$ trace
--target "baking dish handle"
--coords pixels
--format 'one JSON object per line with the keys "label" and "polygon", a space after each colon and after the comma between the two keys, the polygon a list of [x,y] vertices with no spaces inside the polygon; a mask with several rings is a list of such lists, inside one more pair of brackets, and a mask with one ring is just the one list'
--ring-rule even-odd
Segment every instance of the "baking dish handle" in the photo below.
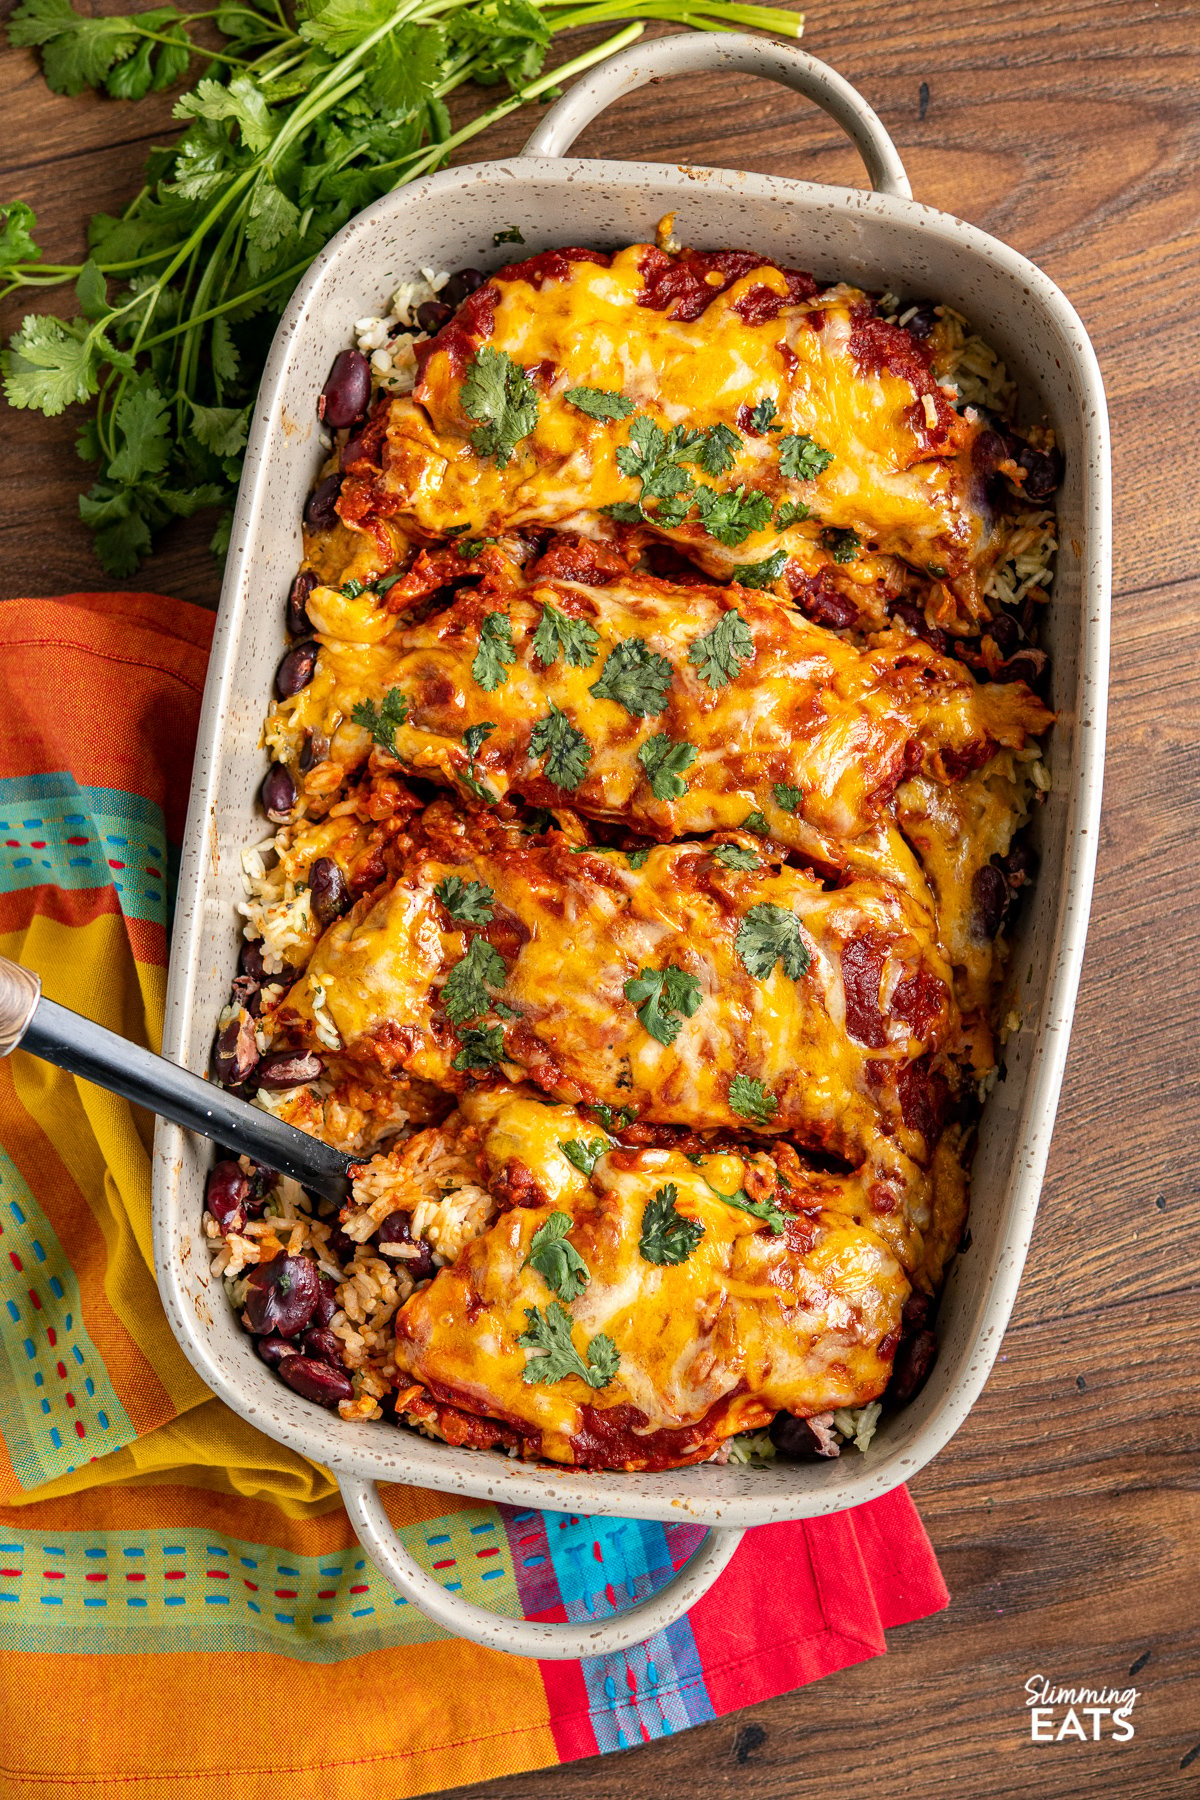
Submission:
{"label": "baking dish handle", "polygon": [[849,135],[861,155],[875,192],[911,199],[911,189],[900,156],[878,116],[853,87],[825,63],[791,46],[745,34],[677,34],[638,44],[604,61],[576,82],[547,113],[522,149],[525,156],[563,157],[581,131],[609,104],[651,81],[669,76],[703,72],[734,71],[762,76],[801,93],[825,110]]}
{"label": "baking dish handle", "polygon": [[338,1475],[342,1496],[358,1539],[375,1566],[421,1613],[453,1634],[492,1649],[542,1660],[570,1660],[624,1651],[673,1624],[709,1589],[726,1567],[745,1533],[739,1529],[711,1528],[696,1551],[673,1577],[652,1595],[616,1615],[599,1620],[561,1623],[540,1622],[494,1613],[451,1592],[421,1566],[399,1540],[385,1510],[376,1483],[352,1476]]}

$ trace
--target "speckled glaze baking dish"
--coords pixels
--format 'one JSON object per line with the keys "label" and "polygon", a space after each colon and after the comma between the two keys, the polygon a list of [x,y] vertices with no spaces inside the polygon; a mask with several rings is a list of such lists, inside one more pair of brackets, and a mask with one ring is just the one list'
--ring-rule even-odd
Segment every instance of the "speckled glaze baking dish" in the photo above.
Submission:
{"label": "speckled glaze baking dish", "polygon": [[[1006,359],[1033,417],[1048,416],[1065,456],[1058,573],[1044,630],[1059,717],[1048,755],[1054,786],[1035,826],[1041,874],[1019,924],[1013,967],[1022,1026],[1006,1047],[1006,1075],[985,1106],[974,1173],[970,1243],[953,1264],[939,1313],[940,1359],[923,1393],[881,1427],[867,1455],[761,1469],[706,1465],[660,1474],[591,1473],[536,1465],[446,1445],[385,1424],[347,1424],[285,1388],[256,1356],[210,1270],[200,1226],[209,1145],[160,1122],[155,1147],[154,1229],[159,1288],[178,1341],[207,1384],[246,1420],[334,1472],[364,1547],[400,1590],[448,1629],[514,1653],[563,1658],[629,1646],[681,1614],[720,1573],[745,1527],[856,1506],[910,1478],[949,1440],[982,1389],[1009,1317],[1033,1225],[1061,1081],[1085,940],[1100,808],[1108,652],[1110,504],[1106,405],[1097,361],[1082,324],[1061,292],[1029,261],[971,225],[913,202],[899,156],[873,111],[838,75],[802,52],[748,36],[674,36],[626,51],[584,77],[545,117],[518,159],[450,169],[388,196],[348,224],[313,266],[283,318],[267,364],[250,437],[206,691],[179,889],[163,1048],[169,1057],[204,1072],[237,952],[241,849],[263,834],[255,798],[266,766],[258,735],[284,639],[284,598],[301,556],[300,511],[322,459],[315,404],[331,360],[358,317],[383,313],[397,278],[414,269],[500,264],[505,252],[489,250],[497,224],[519,226],[528,253],[572,242],[611,248],[651,237],[660,215],[673,210],[679,238],[702,249],[747,245],[822,276],[945,302],[964,313]],[[392,1533],[375,1487],[391,1481],[560,1511],[698,1521],[712,1528],[695,1556],[658,1595],[607,1621],[552,1625],[502,1618],[465,1603],[419,1569]],[[722,70],[756,73],[808,95],[846,129],[865,159],[872,193],[735,172],[567,158],[565,151],[601,107],[653,78]]]}

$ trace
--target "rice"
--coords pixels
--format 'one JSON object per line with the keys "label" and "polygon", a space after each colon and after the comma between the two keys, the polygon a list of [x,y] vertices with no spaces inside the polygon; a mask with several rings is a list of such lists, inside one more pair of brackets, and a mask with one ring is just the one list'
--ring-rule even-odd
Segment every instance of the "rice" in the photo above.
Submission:
{"label": "rice", "polygon": [[380,390],[393,395],[409,394],[415,385],[417,370],[414,345],[428,335],[417,326],[416,313],[419,307],[437,296],[450,278],[448,272],[423,269],[418,276],[400,283],[392,296],[390,310],[385,316],[361,318],[354,327],[356,347],[369,359],[374,382]]}

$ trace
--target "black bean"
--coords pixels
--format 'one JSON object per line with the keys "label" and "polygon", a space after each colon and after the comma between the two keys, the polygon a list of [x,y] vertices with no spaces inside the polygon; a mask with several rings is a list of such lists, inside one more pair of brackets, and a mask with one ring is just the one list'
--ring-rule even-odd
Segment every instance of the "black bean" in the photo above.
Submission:
{"label": "black bean", "polygon": [[215,1164],[208,1176],[206,1186],[206,1205],[224,1235],[233,1230],[240,1230],[245,1225],[248,1214],[246,1205],[251,1189],[251,1180],[236,1160],[224,1159]]}
{"label": "black bean", "polygon": [[319,483],[309,496],[304,509],[304,522],[314,531],[331,531],[338,521],[336,502],[341,490],[342,474],[334,472],[328,475]]}
{"label": "black bean", "polygon": [[296,577],[289,592],[286,610],[286,622],[289,633],[295,637],[305,637],[312,631],[312,624],[307,611],[307,603],[318,582],[317,574],[311,570],[302,570]]}
{"label": "black bean", "polygon": [[227,1087],[238,1087],[247,1080],[254,1071],[259,1059],[254,1020],[244,1011],[219,1033],[214,1054],[214,1068],[218,1080]]}
{"label": "black bean", "polygon": [[908,1404],[926,1383],[937,1359],[938,1345],[935,1333],[929,1328],[923,1328],[902,1339],[896,1355],[892,1376],[887,1389],[887,1398],[899,1407]]}
{"label": "black bean", "polygon": [[808,1460],[814,1458],[826,1458],[838,1455],[838,1448],[825,1440],[806,1419],[796,1417],[784,1410],[775,1415],[769,1428],[769,1436],[779,1455],[788,1460]]}
{"label": "black bean", "polygon": [[928,339],[938,321],[935,304],[931,301],[920,301],[915,303],[915,310],[910,317],[905,318],[904,327],[911,335],[921,339]]}
{"label": "black bean", "polygon": [[484,284],[487,278],[481,271],[467,267],[452,274],[441,291],[441,301],[456,310],[469,296]]}
{"label": "black bean", "polygon": [[277,1368],[284,1358],[298,1353],[295,1345],[278,1336],[256,1338],[255,1347],[262,1360],[271,1367]]}
{"label": "black bean", "polygon": [[264,1335],[275,1333],[285,1338],[293,1338],[309,1326],[319,1297],[320,1279],[315,1263],[303,1257],[293,1257],[281,1252],[268,1262],[256,1265],[247,1277],[244,1316],[249,1331]]}
{"label": "black bean", "polygon": [[346,911],[351,901],[345,878],[337,863],[332,858],[322,857],[313,864],[309,877],[311,908],[320,926],[326,926]]}
{"label": "black bean", "polygon": [[423,332],[434,334],[453,316],[453,307],[437,299],[424,302],[416,311],[416,322]]}
{"label": "black bean", "polygon": [[283,1051],[264,1056],[258,1064],[257,1073],[258,1085],[273,1091],[291,1088],[317,1079],[323,1071],[322,1059],[316,1053],[305,1051]]}
{"label": "black bean", "polygon": [[313,1325],[327,1326],[338,1309],[337,1294],[337,1284],[327,1275],[321,1274],[321,1289],[313,1316]]}
{"label": "black bean", "polygon": [[335,359],[323,391],[318,401],[318,415],[330,428],[339,429],[353,425],[364,413],[370,399],[371,379],[370,364],[362,352],[356,349],[349,349],[341,352]]}
{"label": "black bean", "polygon": [[278,699],[287,699],[301,692],[312,681],[319,650],[317,643],[311,639],[294,646],[285,656],[278,667],[275,679],[275,689]]}
{"label": "black bean", "polygon": [[260,798],[268,819],[277,824],[287,823],[298,798],[295,782],[289,770],[282,764],[274,764],[263,781]]}
{"label": "black bean", "polygon": [[407,1212],[398,1211],[389,1215],[380,1226],[376,1239],[380,1245],[392,1243],[415,1244],[421,1253],[417,1258],[389,1258],[398,1269],[403,1269],[414,1283],[431,1279],[436,1272],[437,1266],[434,1262],[432,1245],[423,1237],[414,1240],[411,1233],[410,1219]]}
{"label": "black bean", "polygon": [[972,883],[971,935],[976,942],[985,943],[993,940],[1001,928],[1008,909],[1010,897],[1008,884],[1002,871],[989,862],[976,870]]}
{"label": "black bean", "polygon": [[342,1368],[342,1343],[333,1332],[326,1327],[315,1325],[305,1331],[301,1340],[301,1347],[304,1354],[318,1361],[324,1361],[337,1368]]}
{"label": "black bean", "polygon": [[344,1371],[302,1355],[285,1358],[279,1368],[279,1374],[288,1385],[304,1397],[324,1406],[332,1408],[340,1401],[353,1399],[353,1385]]}

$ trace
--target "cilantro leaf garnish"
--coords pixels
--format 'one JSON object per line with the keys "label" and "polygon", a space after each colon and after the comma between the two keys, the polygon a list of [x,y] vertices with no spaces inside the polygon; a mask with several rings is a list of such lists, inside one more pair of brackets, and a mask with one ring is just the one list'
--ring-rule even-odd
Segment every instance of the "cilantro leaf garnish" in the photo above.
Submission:
{"label": "cilantro leaf garnish", "polygon": [[651,649],[643,639],[632,638],[621,641],[610,651],[599,679],[589,690],[594,696],[615,701],[633,715],[639,717],[660,714],[665,708],[672,677],[671,665],[667,659]]}
{"label": "cilantro leaf garnish", "polygon": [[777,963],[781,961],[785,974],[796,981],[810,965],[810,954],[801,934],[799,918],[791,911],[772,903],[760,903],[748,911],[735,940],[738,953],[748,973],[757,979],[767,979]]}
{"label": "cilantro leaf garnish", "polygon": [[543,603],[541,616],[532,641],[534,653],[545,668],[552,666],[561,650],[568,666],[585,667],[594,661],[599,647],[599,635],[591,624],[563,613],[549,603]]}
{"label": "cilantro leaf garnish", "polygon": [[659,800],[669,801],[681,798],[687,792],[687,784],[682,778],[683,773],[695,762],[697,755],[696,747],[685,741],[673,741],[667,733],[658,733],[647,740],[638,750],[638,758],[646,772],[654,797]]}
{"label": "cilantro leaf garnish", "polygon": [[742,665],[754,657],[754,645],[750,629],[737,610],[725,612],[713,629],[693,643],[688,653],[688,661],[697,668],[700,678],[713,690],[723,688],[740,673]]}
{"label": "cilantro leaf garnish", "polygon": [[367,591],[366,585],[354,578],[350,578],[342,584],[339,591],[346,598],[353,600],[359,597]]}
{"label": "cilantro leaf garnish", "polygon": [[558,1300],[549,1303],[543,1312],[535,1308],[526,1308],[527,1330],[516,1339],[521,1347],[536,1354],[528,1359],[522,1373],[522,1381],[553,1383],[574,1375],[594,1389],[605,1388],[616,1374],[619,1364],[619,1354],[613,1340],[605,1334],[596,1334],[586,1347],[586,1363],[576,1350],[572,1338],[572,1318]]}
{"label": "cilantro leaf garnish", "polygon": [[705,531],[726,547],[737,547],[752,533],[763,529],[771,519],[772,501],[768,495],[758,490],[747,490],[744,484],[734,490],[720,491],[705,487],[698,488],[695,498],[698,516]]}
{"label": "cilantro leaf garnish", "polygon": [[861,546],[859,536],[851,529],[828,528],[821,533],[822,544],[828,549],[836,564],[846,564],[855,560]]}
{"label": "cilantro leaf garnish", "polygon": [[784,530],[796,523],[808,519],[811,515],[809,507],[802,502],[789,500],[781,503],[776,510],[773,522],[777,530]]}
{"label": "cilantro leaf garnish", "polygon": [[502,988],[506,978],[505,964],[500,954],[480,935],[472,940],[465,956],[450,970],[441,992],[442,1002],[447,1015],[454,1025],[465,1024],[489,1010],[492,998],[488,987]]}
{"label": "cilantro leaf garnish", "polygon": [[566,1239],[566,1234],[573,1228],[574,1221],[568,1214],[555,1210],[532,1236],[528,1255],[523,1266],[532,1266],[543,1278],[552,1291],[569,1304],[584,1291],[590,1279],[590,1273],[581,1255]]}
{"label": "cilantro leaf garnish", "polygon": [[474,925],[485,925],[491,921],[493,914],[494,891],[482,883],[475,881],[464,882],[460,877],[451,875],[435,886],[433,892],[456,922]]}
{"label": "cilantro leaf garnish", "polygon": [[821,446],[810,436],[803,434],[790,434],[780,439],[780,471],[787,479],[804,480],[814,479],[834,461],[833,453]]}
{"label": "cilantro leaf garnish", "polygon": [[489,805],[496,805],[497,799],[475,772],[475,760],[486,738],[496,730],[494,722],[484,721],[469,727],[463,734],[463,743],[468,755],[468,768],[464,771],[458,771],[458,779],[474,796]]}
{"label": "cilantro leaf garnish", "polygon": [[631,869],[638,870],[644,865],[650,853],[650,848],[646,846],[623,852]]}
{"label": "cilantro leaf garnish", "polygon": [[751,563],[738,565],[732,576],[743,588],[764,589],[773,585],[783,573],[788,561],[787,551],[780,548],[764,559]]}
{"label": "cilantro leaf garnish", "polygon": [[775,783],[773,787],[773,795],[778,806],[786,813],[793,815],[800,809],[804,799],[803,791],[798,787],[782,783]]}
{"label": "cilantro leaf garnish", "polygon": [[769,1224],[774,1235],[781,1235],[785,1230],[787,1221],[790,1215],[770,1200],[756,1202],[750,1199],[743,1187],[729,1194],[717,1188],[705,1178],[706,1184],[714,1195],[728,1204]]}
{"label": "cilantro leaf garnish", "polygon": [[471,672],[474,679],[485,691],[492,692],[509,680],[507,670],[517,658],[512,641],[510,616],[505,612],[497,610],[486,614],[481,623],[479,647],[473,660]]}
{"label": "cilantro leaf garnish", "polygon": [[768,1091],[760,1080],[738,1074],[731,1080],[728,1095],[729,1106],[733,1112],[760,1125],[768,1123],[778,1108],[779,1103],[777,1097]]}
{"label": "cilantro leaf garnish", "polygon": [[525,240],[518,226],[510,226],[493,233],[493,245],[498,247],[506,243],[524,244]]}
{"label": "cilantro leaf garnish", "polygon": [[737,454],[744,446],[738,433],[724,423],[719,423],[703,432],[703,439],[694,456],[689,459],[708,476],[717,477],[727,472],[733,467]]}
{"label": "cilantro leaf garnish", "polygon": [[504,1060],[503,1026],[497,1025],[493,1027],[468,1028],[458,1033],[461,1049],[452,1061],[452,1068],[460,1072],[487,1070]]}
{"label": "cilantro leaf garnish", "polygon": [[462,538],[458,540],[454,547],[462,561],[473,561],[482,551],[487,546],[496,544],[500,540],[493,536],[483,536],[476,538]]}
{"label": "cilantro leaf garnish", "polygon": [[759,401],[750,414],[750,426],[756,433],[779,432],[783,429],[777,421],[778,414],[775,402],[771,397],[765,397]]}
{"label": "cilantro leaf garnish", "polygon": [[743,872],[753,871],[761,866],[760,859],[755,852],[745,847],[729,844],[714,846],[712,853],[714,859],[726,867]]}
{"label": "cilantro leaf garnish", "polygon": [[373,741],[396,757],[395,731],[406,723],[409,701],[398,688],[390,688],[378,706],[368,699],[355,704],[351,712],[352,721],[369,732]]}
{"label": "cilantro leaf garnish", "polygon": [[742,828],[762,837],[768,836],[770,830],[768,822],[761,811],[756,810],[747,815]]}
{"label": "cilantro leaf garnish", "polygon": [[595,854],[600,855],[621,855],[625,857],[630,868],[636,870],[643,866],[649,854],[649,846],[632,849],[621,849],[611,846],[589,844],[571,847],[571,855]]}
{"label": "cilantro leaf garnish", "polygon": [[[638,503],[623,502],[604,510],[628,522],[651,517],[645,510],[647,500],[670,501],[693,492],[694,482],[681,466],[685,462],[695,463],[705,441],[704,432],[674,425],[666,433],[649,415],[639,414],[630,423],[628,443],[617,447],[616,462],[621,472],[642,484]],[[678,523],[679,514],[670,521]]]}
{"label": "cilantro leaf garnish", "polygon": [[610,1132],[624,1129],[633,1123],[637,1116],[634,1108],[626,1107],[616,1110],[606,1103],[594,1103],[587,1108],[594,1113],[603,1127]]}
{"label": "cilantro leaf garnish", "polygon": [[470,436],[472,446],[480,455],[493,455],[500,469],[507,466],[517,444],[534,430],[538,417],[538,397],[526,370],[505,352],[485,346],[475,352],[468,365],[460,390],[461,405],[469,417],[480,422]]}
{"label": "cilantro leaf garnish", "polygon": [[585,1176],[590,1177],[598,1160],[611,1147],[607,1139],[597,1138],[592,1140],[576,1139],[559,1142],[561,1150],[571,1164]]}
{"label": "cilantro leaf garnish", "polygon": [[692,1018],[702,1003],[703,995],[700,982],[696,977],[674,965],[667,965],[664,969],[642,968],[636,978],[630,978],[624,985],[624,995],[638,1010],[639,1021],[652,1037],[664,1045],[673,1044],[680,1030],[684,1018]]}
{"label": "cilantro leaf garnish", "polygon": [[638,1248],[644,1261],[658,1266],[677,1265],[687,1261],[705,1234],[705,1228],[700,1221],[684,1217],[676,1209],[678,1191],[675,1183],[668,1183],[657,1191],[644,1207]]}
{"label": "cilantro leaf garnish", "polygon": [[539,836],[553,828],[555,824],[554,816],[551,810],[547,808],[534,808],[530,813],[527,821],[521,828],[522,834],[528,836]]}
{"label": "cilantro leaf garnish", "polygon": [[578,386],[566,391],[564,397],[567,402],[593,419],[611,421],[625,419],[635,411],[635,402],[618,392],[586,386]]}
{"label": "cilantro leaf garnish", "polygon": [[555,785],[567,791],[577,789],[586,777],[592,753],[585,735],[573,725],[563,711],[551,701],[549,713],[535,724],[531,734],[530,749],[533,756],[546,755],[545,776]]}

